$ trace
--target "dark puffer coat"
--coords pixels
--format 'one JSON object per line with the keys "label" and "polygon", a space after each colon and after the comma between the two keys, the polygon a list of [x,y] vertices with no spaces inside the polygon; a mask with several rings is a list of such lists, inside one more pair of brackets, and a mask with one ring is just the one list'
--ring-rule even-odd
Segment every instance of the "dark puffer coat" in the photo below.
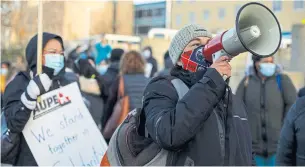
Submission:
{"label": "dark puffer coat", "polygon": [[185,165],[189,166],[194,165],[198,166],[213,165],[221,166],[224,165],[243,165],[248,166],[253,164],[251,138],[247,115],[242,101],[235,98],[226,83],[220,75],[215,69],[210,68],[205,72],[201,72],[191,73],[182,69],[181,67],[174,67],[171,75],[182,80],[189,88],[189,90],[180,101],[176,90],[169,80],[161,77],[153,80],[147,87],[144,94],[144,109],[146,120],[146,127],[148,132],[152,139],[164,149],[175,151],[176,155],[173,161],[173,165],[181,166]]}
{"label": "dark puffer coat", "polygon": [[[16,162],[12,165],[19,166],[38,166],[27,143],[23,135],[22,136],[22,131],[30,117],[32,111],[26,108],[20,100],[22,93],[26,90],[27,86],[31,79],[30,70],[35,74],[36,68],[37,52],[36,54],[37,48],[37,35],[35,37],[31,39],[26,49],[26,58],[30,69],[26,72],[20,72],[7,86],[4,96],[4,110],[7,121],[7,125],[10,130],[15,133],[20,133],[21,138],[20,145],[20,151],[17,157]],[[64,67],[58,75],[53,78],[53,83],[49,91],[59,88],[60,86],[64,86],[71,83],[64,78],[65,71]],[[61,37],[53,34],[47,33],[43,33],[43,48],[50,39],[56,39],[63,44]]]}

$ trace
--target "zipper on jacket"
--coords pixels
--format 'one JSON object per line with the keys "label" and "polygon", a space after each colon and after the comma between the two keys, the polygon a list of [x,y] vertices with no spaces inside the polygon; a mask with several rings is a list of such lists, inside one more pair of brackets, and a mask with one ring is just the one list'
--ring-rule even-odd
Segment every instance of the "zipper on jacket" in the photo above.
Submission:
{"label": "zipper on jacket", "polygon": [[266,109],[265,98],[266,100],[265,93],[265,80],[262,80],[261,85],[260,103],[260,109],[261,123],[262,131],[260,135],[263,142],[263,155],[265,158],[268,154],[268,147],[267,131],[266,114]]}
{"label": "zipper on jacket", "polygon": [[58,86],[60,89],[62,87],[59,80],[57,80]]}
{"label": "zipper on jacket", "polygon": [[221,158],[221,162],[222,166],[224,164],[225,154],[225,131],[224,126],[221,122],[219,117],[216,111],[214,109],[213,112],[215,114],[218,128],[219,133],[220,149]]}
{"label": "zipper on jacket", "polygon": [[223,123],[224,122],[223,126],[224,134],[224,155],[223,164],[225,164],[229,165],[232,160],[230,160],[234,157],[230,156],[231,150],[229,149],[233,149],[229,147],[231,146],[230,144],[229,134],[230,132],[230,126],[228,121],[228,117],[233,115],[229,112],[230,99],[231,101],[230,96],[231,90],[229,86],[227,84],[225,97],[223,103],[224,101],[223,107],[224,105]]}

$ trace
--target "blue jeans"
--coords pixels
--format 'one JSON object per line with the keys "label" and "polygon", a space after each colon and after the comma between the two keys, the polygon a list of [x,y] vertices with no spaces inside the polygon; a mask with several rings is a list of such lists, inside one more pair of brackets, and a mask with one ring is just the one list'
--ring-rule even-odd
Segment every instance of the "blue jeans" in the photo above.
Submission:
{"label": "blue jeans", "polygon": [[255,158],[256,166],[275,166],[275,155],[275,154],[268,157],[267,158],[262,156],[256,155]]}

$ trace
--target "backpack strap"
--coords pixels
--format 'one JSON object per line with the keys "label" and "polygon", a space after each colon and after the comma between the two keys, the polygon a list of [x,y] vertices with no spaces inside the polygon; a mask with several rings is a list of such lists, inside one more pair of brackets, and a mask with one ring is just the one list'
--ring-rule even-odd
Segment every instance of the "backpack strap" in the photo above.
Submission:
{"label": "backpack strap", "polygon": [[[183,81],[178,78],[170,76],[166,77],[158,77],[160,78],[164,78],[170,81],[171,81],[172,84],[177,92],[178,96],[179,96],[179,100],[183,98],[183,97],[189,90],[189,89]],[[147,130],[145,125],[145,137],[149,137],[148,131]],[[144,97],[143,95],[142,101],[142,105],[144,105]],[[144,115],[143,114],[145,113],[142,113],[142,118],[141,118],[142,120],[145,119]],[[157,78],[154,79],[157,80]],[[143,106],[142,107],[143,109]]]}
{"label": "backpack strap", "polygon": [[281,77],[282,78],[281,74],[277,74],[276,76],[276,80],[278,87],[280,91],[281,93],[282,91],[282,84],[281,79],[282,81]]}
{"label": "backpack strap", "polygon": [[189,90],[189,89],[182,80],[181,80],[177,78],[176,78],[172,80],[171,81],[171,82],[175,88],[178,94],[179,98],[179,100],[183,98],[183,97]]}
{"label": "backpack strap", "polygon": [[[286,107],[286,105],[284,95],[282,83],[282,75],[281,74],[277,74],[276,76],[276,80],[278,87],[279,90],[281,94],[281,96],[284,102],[284,107]],[[284,114],[283,117],[284,119]]]}
{"label": "backpack strap", "polygon": [[120,76],[119,79],[119,86],[118,95],[118,99],[119,99],[125,96],[124,84],[124,80],[123,76]]}

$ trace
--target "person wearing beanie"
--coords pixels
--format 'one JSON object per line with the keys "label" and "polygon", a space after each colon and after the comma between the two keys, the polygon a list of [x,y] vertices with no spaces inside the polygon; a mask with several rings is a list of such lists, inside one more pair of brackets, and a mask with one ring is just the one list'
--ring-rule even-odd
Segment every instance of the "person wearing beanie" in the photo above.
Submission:
{"label": "person wearing beanie", "polygon": [[276,153],[281,130],[285,116],[295,101],[297,96],[296,90],[290,78],[285,74],[283,74],[279,66],[275,64],[273,55],[272,57],[261,58],[255,55],[252,55],[253,65],[249,67],[248,74],[243,78],[238,87],[236,93],[237,96],[244,101],[248,113],[251,130],[251,134],[253,138],[253,144],[252,148],[256,155],[255,157],[256,165],[261,166],[274,166],[276,162]]}
{"label": "person wearing beanie", "polygon": [[229,86],[223,78],[224,75],[231,77],[231,68],[228,57],[224,56],[213,62],[205,60],[202,49],[212,37],[211,33],[201,26],[195,24],[191,24],[178,31],[172,40],[169,49],[169,55],[174,65],[169,77],[154,77],[147,86],[144,92],[143,103],[143,110],[145,117],[145,127],[146,131],[152,140],[161,147],[174,153],[172,158],[167,165],[174,166],[233,166],[238,165],[249,166],[253,163],[251,143],[252,141],[246,111],[242,101],[238,99],[233,95]]}

